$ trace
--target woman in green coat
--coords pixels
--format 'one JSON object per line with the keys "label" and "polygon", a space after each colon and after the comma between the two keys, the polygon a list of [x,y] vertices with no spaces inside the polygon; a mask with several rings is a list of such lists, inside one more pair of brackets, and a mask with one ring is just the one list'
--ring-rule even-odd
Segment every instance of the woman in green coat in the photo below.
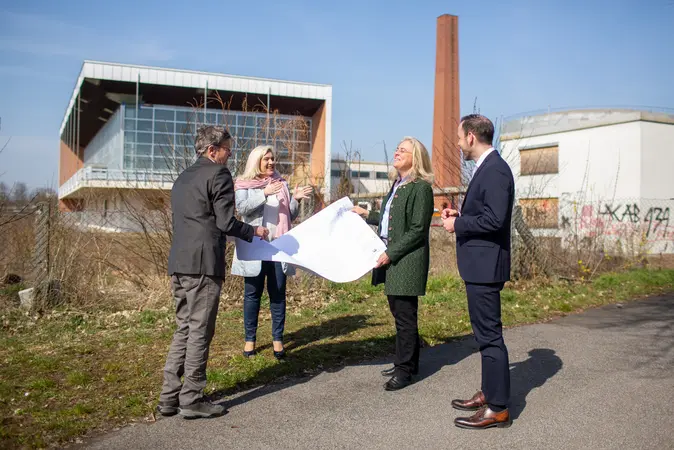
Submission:
{"label": "woman in green coat", "polygon": [[373,285],[385,284],[385,291],[396,326],[396,356],[393,368],[382,371],[382,375],[392,377],[383,385],[386,390],[398,390],[412,384],[412,375],[418,374],[420,341],[418,333],[418,297],[425,295],[429,268],[429,231],[434,208],[432,184],[433,178],[431,161],[424,145],[414,137],[405,137],[398,145],[394,154],[392,177],[394,183],[388,195],[383,199],[381,213],[369,212],[357,206],[353,210],[366,219],[368,223],[378,226],[379,234],[387,246],[387,250],[379,258],[373,273]]}

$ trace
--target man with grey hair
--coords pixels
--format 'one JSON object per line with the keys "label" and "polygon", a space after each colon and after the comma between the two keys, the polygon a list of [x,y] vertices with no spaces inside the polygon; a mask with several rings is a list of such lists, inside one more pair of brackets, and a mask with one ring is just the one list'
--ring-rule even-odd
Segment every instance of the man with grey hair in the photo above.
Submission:
{"label": "man with grey hair", "polygon": [[216,417],[225,414],[225,407],[205,401],[203,391],[206,385],[206,370],[210,344],[214,334],[222,282],[225,274],[225,252],[226,236],[234,236],[249,242],[256,236],[263,238],[269,233],[265,227],[253,227],[236,219],[233,183],[231,174],[226,165],[231,153],[231,136],[227,130],[218,126],[204,126],[198,129],[195,142],[196,162],[180,174],[174,183],[171,194],[171,202],[173,217],[173,237],[168,262],[168,271],[171,276],[173,294],[176,302],[176,328],[164,370],[164,381],[157,408],[160,414],[168,416],[178,413],[186,418]]}

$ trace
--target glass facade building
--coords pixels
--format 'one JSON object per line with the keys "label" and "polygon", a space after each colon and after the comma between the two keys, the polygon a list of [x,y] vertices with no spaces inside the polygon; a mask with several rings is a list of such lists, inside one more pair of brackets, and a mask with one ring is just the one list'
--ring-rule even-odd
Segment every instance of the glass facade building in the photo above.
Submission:
{"label": "glass facade building", "polygon": [[121,105],[84,151],[84,165],[109,170],[121,170],[127,173],[147,172],[161,174],[179,171],[191,164],[195,159],[194,140],[197,128],[203,124],[221,125],[226,127],[233,136],[233,152],[229,161],[230,169],[234,175],[243,168],[248,152],[258,145],[274,145],[278,153],[278,170],[284,175],[292,174],[298,164],[310,165],[312,119],[307,117],[251,112],[210,110],[160,105],[135,107],[130,105]]}

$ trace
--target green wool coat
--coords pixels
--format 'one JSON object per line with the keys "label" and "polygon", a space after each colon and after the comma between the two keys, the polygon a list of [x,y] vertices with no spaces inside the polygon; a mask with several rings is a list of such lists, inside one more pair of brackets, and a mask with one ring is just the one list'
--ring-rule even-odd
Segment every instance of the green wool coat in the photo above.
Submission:
{"label": "green wool coat", "polygon": [[[427,182],[422,180],[416,180],[398,187],[390,208],[389,215],[388,246],[386,253],[392,261],[389,265],[373,270],[372,281],[374,286],[385,282],[385,295],[416,296],[425,296],[429,269],[430,247],[429,237],[430,233],[430,225],[434,209],[433,193],[431,185]],[[391,192],[383,200],[380,212],[372,211],[366,221],[370,224],[381,227],[381,217]]]}

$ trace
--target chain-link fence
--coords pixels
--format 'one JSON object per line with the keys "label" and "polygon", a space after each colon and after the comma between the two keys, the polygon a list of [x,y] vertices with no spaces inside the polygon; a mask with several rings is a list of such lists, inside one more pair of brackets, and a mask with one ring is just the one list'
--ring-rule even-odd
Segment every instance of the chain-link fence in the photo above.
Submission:
{"label": "chain-link fence", "polygon": [[[62,300],[82,304],[121,302],[138,307],[149,302],[169,303],[170,299],[166,265],[172,237],[169,191],[148,196],[146,192],[129,190],[116,196],[116,200],[88,199],[77,212],[61,211],[55,200],[4,212],[0,218],[0,282],[0,293],[15,295],[19,288],[35,287],[36,304],[53,303]],[[517,278],[537,276],[591,276],[596,272],[640,261],[652,254],[674,255],[674,228],[669,224],[674,201],[638,199],[584,202],[565,197],[557,202],[518,202],[513,213],[513,276]],[[431,274],[456,273],[455,239],[441,227],[431,227]],[[227,277],[222,296],[238,301],[242,296],[242,283],[238,277]],[[297,285],[322,281],[299,277],[289,281],[290,292]],[[314,213],[313,203],[306,201],[300,221]],[[228,245],[226,260],[230,264],[234,246]]]}
{"label": "chain-link fence", "polygon": [[[141,190],[125,189],[108,192],[97,196],[91,195],[79,204],[80,211],[60,210],[55,200],[23,208],[20,214],[7,215],[0,223],[7,222],[0,229],[0,237],[5,244],[0,247],[0,294],[4,293],[17,302],[17,290],[34,287],[33,298],[36,305],[51,304],[64,300],[74,303],[84,304],[126,301],[163,302],[168,298],[167,265],[172,236],[172,220],[169,191],[148,193]],[[238,278],[227,276],[222,295],[242,298],[242,284]],[[298,223],[313,214],[316,203],[313,198],[302,200]],[[225,257],[228,264],[232,263],[233,245],[228,245]]]}
{"label": "chain-link fence", "polygon": [[671,211],[674,207],[674,199],[590,199],[583,194],[557,198],[523,199],[518,202],[519,212],[515,211],[513,218],[515,248],[519,250],[514,266],[525,276],[535,273],[590,276],[600,270],[644,263],[655,257],[669,261],[674,259],[674,227],[670,223]]}
{"label": "chain-link fence", "polygon": [[0,210],[0,262],[0,275],[6,284],[10,278],[14,283],[20,280],[33,281],[35,264],[34,253],[36,239],[35,232],[36,226],[36,218],[43,217],[38,215],[39,207],[35,205],[27,205],[23,206],[8,206]]}

